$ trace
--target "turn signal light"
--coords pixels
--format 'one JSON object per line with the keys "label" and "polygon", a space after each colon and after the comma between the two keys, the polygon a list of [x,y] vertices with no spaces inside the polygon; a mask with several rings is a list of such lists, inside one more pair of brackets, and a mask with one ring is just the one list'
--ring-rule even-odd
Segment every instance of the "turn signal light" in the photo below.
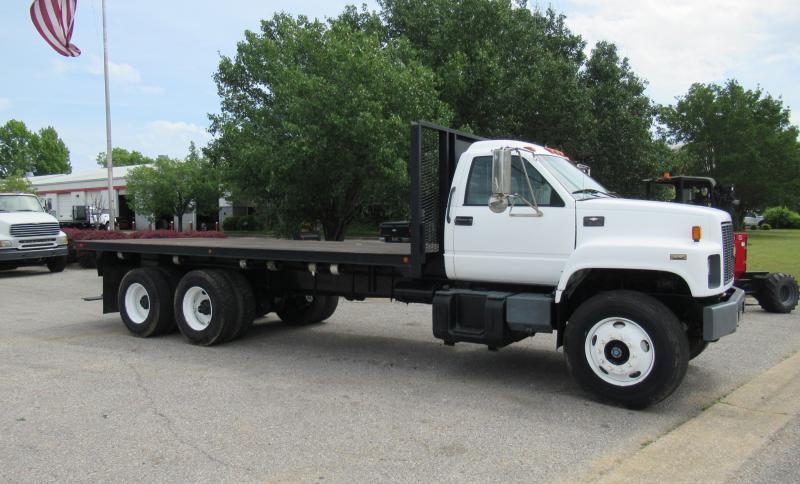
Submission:
{"label": "turn signal light", "polygon": [[701,239],[701,227],[699,226],[693,226],[692,229],[692,238],[694,242],[699,242]]}

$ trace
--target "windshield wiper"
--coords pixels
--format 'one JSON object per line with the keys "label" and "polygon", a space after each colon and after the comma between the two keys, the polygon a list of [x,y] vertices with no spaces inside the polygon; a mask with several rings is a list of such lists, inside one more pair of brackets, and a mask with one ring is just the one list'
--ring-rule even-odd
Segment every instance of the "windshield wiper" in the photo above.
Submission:
{"label": "windshield wiper", "polygon": [[617,198],[617,195],[600,191],[595,189],[589,188],[583,188],[585,189],[580,189],[572,192],[572,194],[580,194],[584,193],[596,195],[598,194],[607,196],[613,198]]}

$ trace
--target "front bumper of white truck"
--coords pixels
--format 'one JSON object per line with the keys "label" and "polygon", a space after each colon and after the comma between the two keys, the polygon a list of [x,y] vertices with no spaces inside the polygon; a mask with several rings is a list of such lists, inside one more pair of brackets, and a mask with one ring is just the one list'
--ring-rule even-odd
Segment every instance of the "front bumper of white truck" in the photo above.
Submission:
{"label": "front bumper of white truck", "polygon": [[9,249],[0,249],[0,262],[32,262],[57,257],[66,256],[68,253],[68,249],[67,245],[63,245],[55,247],[43,249],[29,250],[23,250],[11,248]]}
{"label": "front bumper of white truck", "polygon": [[741,289],[734,287],[727,291],[722,301],[704,306],[703,311],[703,339],[706,341],[715,341],[722,337],[735,332],[738,326],[738,323],[744,308],[745,292]]}

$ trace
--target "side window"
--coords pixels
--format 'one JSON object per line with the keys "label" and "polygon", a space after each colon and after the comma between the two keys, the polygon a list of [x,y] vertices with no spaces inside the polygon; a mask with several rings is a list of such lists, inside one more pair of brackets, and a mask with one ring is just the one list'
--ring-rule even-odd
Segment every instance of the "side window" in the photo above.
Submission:
{"label": "side window", "polygon": [[[512,192],[519,195],[532,203],[534,199],[531,195],[530,189],[532,188],[535,200],[538,205],[544,207],[563,207],[564,203],[552,187],[537,170],[530,163],[525,162],[524,171],[522,165],[523,161],[518,157],[512,157]],[[527,173],[530,185],[525,181],[525,171]],[[520,200],[519,203],[525,203]]]}
{"label": "side window", "polygon": [[474,157],[470,170],[465,199],[465,205],[487,205],[491,194],[491,172],[492,156]]}
{"label": "side window", "polygon": [[[492,156],[474,157],[470,170],[464,205],[471,206],[487,206],[491,193],[491,170]],[[525,168],[538,205],[542,206],[563,207],[564,203],[551,186],[531,164],[526,162]],[[516,156],[512,160],[512,192],[525,198],[533,202],[528,184],[525,181],[525,177],[520,158]],[[525,203],[520,200],[517,204]]]}

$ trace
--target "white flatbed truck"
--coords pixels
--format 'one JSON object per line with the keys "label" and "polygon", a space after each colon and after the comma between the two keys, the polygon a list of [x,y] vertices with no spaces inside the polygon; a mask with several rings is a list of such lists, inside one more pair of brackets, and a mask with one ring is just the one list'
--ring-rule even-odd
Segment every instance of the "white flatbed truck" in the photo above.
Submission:
{"label": "white flatbed truck", "polygon": [[144,337],[165,333],[177,327],[191,344],[212,345],[243,336],[256,317],[274,311],[287,325],[320,322],[332,316],[340,299],[384,298],[432,305],[433,334],[447,345],[468,341],[496,349],[539,333],[557,333],[557,346],[563,345],[568,366],[577,383],[596,397],[632,408],[642,408],[667,398],[683,380],[689,360],[704,350],[707,344],[736,331],[745,293],[733,287],[733,234],[729,214],[716,209],[616,198],[556,151],[529,143],[509,140],[489,140],[419,121],[411,126],[411,243],[270,240],[259,238],[86,241],[84,248],[98,252],[98,272],[103,278],[103,313],[119,312],[130,333]]}

